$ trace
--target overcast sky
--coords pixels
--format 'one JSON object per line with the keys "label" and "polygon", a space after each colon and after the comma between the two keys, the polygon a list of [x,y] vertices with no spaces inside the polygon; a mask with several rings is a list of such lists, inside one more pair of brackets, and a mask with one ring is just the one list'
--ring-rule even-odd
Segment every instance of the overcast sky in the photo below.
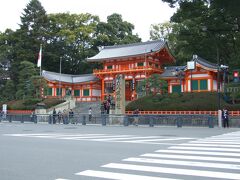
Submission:
{"label": "overcast sky", "polygon": [[[108,16],[114,13],[118,13],[122,15],[124,21],[127,21],[134,24],[135,28],[134,33],[138,33],[144,42],[145,41],[149,40],[149,33],[151,24],[161,23],[167,21],[169,21],[175,10],[170,8],[168,4],[164,3],[160,0],[39,0],[44,8],[48,14],[51,13],[67,12],[74,13],[85,13],[87,12],[99,16],[101,21],[106,21],[107,17]],[[0,0],[0,31],[3,32],[6,28],[10,28],[15,30],[20,22],[20,17],[23,10],[29,2],[31,0]]]}

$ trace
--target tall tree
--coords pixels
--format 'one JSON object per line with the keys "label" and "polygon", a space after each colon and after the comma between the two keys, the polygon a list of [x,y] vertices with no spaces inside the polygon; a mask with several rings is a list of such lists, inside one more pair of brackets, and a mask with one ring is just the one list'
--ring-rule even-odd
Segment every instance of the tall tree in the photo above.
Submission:
{"label": "tall tree", "polygon": [[19,99],[23,99],[30,98],[35,96],[35,88],[33,83],[32,78],[33,77],[37,75],[37,72],[34,64],[28,61],[23,61],[20,63],[19,70],[19,82],[17,86],[17,88],[16,97]]}
{"label": "tall tree", "polygon": [[174,6],[178,3],[178,8],[176,13],[172,16],[171,21],[175,23],[178,30],[176,31],[177,43],[174,50],[176,52],[182,52],[179,57],[177,53],[177,60],[180,57],[185,60],[190,59],[192,54],[197,54],[215,63],[217,62],[217,50],[219,50],[220,58],[220,63],[228,64],[232,67],[240,65],[240,49],[239,42],[240,44],[239,33],[239,12],[236,7],[239,5],[239,1],[235,0],[231,1],[223,0],[195,0],[191,1],[185,0],[162,0],[171,4],[169,6]]}
{"label": "tall tree", "polygon": [[12,34],[10,38],[11,40],[11,45],[13,48],[13,60],[11,64],[11,78],[15,81],[13,82],[18,83],[19,79],[18,80],[19,75],[18,75],[20,64],[23,61],[28,61],[33,63],[36,64],[39,50],[40,44],[43,44],[43,50],[47,42],[46,41],[48,21],[47,17],[46,12],[41,4],[38,0],[31,0],[24,9],[22,14],[21,19],[20,29],[18,29]]}
{"label": "tall tree", "polygon": [[96,42],[96,46],[103,46],[119,44],[125,44],[139,42],[141,41],[137,34],[133,34],[134,26],[134,25],[126,21],[123,21],[122,16],[119,14],[115,13],[107,17],[107,22],[100,22],[97,26],[96,32],[97,36]]}
{"label": "tall tree", "polygon": [[9,71],[10,65],[12,61],[12,48],[10,44],[9,37],[13,32],[12,30],[8,29],[3,33],[0,33],[0,86],[4,84],[6,80],[7,79],[11,76],[10,75]]}
{"label": "tall tree", "polygon": [[[55,71],[59,71],[59,65],[60,57],[62,60],[62,67],[63,67],[62,71],[65,73],[75,74],[84,73],[90,73],[91,68],[86,64],[84,60],[88,57],[93,55],[91,48],[92,48],[93,44],[93,39],[95,39],[95,33],[96,26],[99,21],[99,18],[88,13],[84,14],[77,14],[61,13],[56,14],[50,14],[49,19],[50,21],[48,31],[50,36],[48,40],[49,44],[47,49],[51,49],[51,52],[44,54],[51,59],[53,60],[45,63],[49,70]],[[52,65],[54,60],[54,66],[50,66],[51,63]]]}

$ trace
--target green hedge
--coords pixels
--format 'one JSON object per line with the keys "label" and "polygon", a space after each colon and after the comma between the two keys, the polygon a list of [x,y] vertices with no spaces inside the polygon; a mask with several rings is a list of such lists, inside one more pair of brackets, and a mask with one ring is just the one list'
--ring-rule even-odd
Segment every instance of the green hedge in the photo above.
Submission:
{"label": "green hedge", "polygon": [[[126,110],[133,110],[137,109],[149,111],[171,110],[209,110],[213,111],[217,110],[218,104],[218,94],[216,93],[211,93],[207,92],[209,93],[179,93],[181,94],[176,93],[163,95],[147,96],[146,96],[135,101],[131,102],[126,106]],[[240,104],[236,104],[234,105],[226,103],[221,96],[221,108],[225,107],[230,110],[240,110]]]}
{"label": "green hedge", "polygon": [[34,110],[36,107],[37,103],[44,103],[47,109],[58,104],[65,102],[65,100],[57,99],[43,99],[45,100],[39,99],[27,99],[25,100],[15,100],[3,103],[0,103],[0,106],[2,106],[2,104],[7,104],[8,111],[9,110]]}

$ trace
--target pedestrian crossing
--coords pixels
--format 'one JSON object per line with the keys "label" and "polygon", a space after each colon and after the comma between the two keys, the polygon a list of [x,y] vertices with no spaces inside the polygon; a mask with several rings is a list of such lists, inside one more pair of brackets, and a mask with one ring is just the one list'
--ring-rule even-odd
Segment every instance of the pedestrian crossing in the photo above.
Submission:
{"label": "pedestrian crossing", "polygon": [[65,179],[60,177],[54,180],[94,179],[132,180],[177,180],[181,179],[188,180],[204,180],[225,179],[240,180],[240,131],[199,139],[185,137],[159,136],[145,136],[109,134],[100,133],[96,134],[75,134],[53,133],[18,134],[3,134],[6,136],[30,138],[38,138],[66,140],[85,141],[110,142],[131,143],[154,144],[169,144],[170,146],[166,149],[159,149],[153,152],[145,153],[138,156],[125,158],[117,162],[111,162],[96,169],[89,169],[74,173],[73,175],[74,179],[69,178]]}
{"label": "pedestrian crossing", "polygon": [[162,136],[145,136],[129,135],[125,135],[105,134],[73,134],[53,133],[37,133],[33,134],[3,134],[6,136],[23,137],[53,139],[67,140],[84,141],[88,141],[109,142],[125,143],[146,144],[163,144],[172,145],[178,143],[182,141],[187,141],[195,139],[196,138],[182,137]]}
{"label": "pedestrian crossing", "polygon": [[160,149],[150,153],[146,153],[136,157],[131,157],[123,159],[119,162],[112,162],[104,165],[95,170],[90,169],[75,173],[76,176],[85,177],[92,179],[102,179],[125,180],[169,180],[184,179],[188,180],[197,179],[201,180],[212,179],[223,179],[240,180],[240,150],[238,140],[240,137],[240,131],[234,132],[202,139],[192,140],[187,143],[184,143],[171,146],[167,149]]}

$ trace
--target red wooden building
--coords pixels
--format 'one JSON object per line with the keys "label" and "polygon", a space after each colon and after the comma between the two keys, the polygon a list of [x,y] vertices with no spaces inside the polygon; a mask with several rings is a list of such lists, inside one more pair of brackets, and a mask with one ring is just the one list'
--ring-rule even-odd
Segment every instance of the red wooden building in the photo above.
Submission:
{"label": "red wooden building", "polygon": [[[217,64],[211,63],[204,59],[195,55],[194,55],[191,61],[195,63],[195,68],[192,70],[188,70],[187,65],[185,66],[174,66],[166,67],[164,71],[160,76],[163,80],[164,79],[168,81],[168,91],[169,93],[178,92],[210,92],[217,91],[217,87],[218,79],[217,81],[218,66]],[[220,83],[220,90],[222,90],[222,77],[219,83]]]}
{"label": "red wooden building", "polygon": [[101,51],[96,55],[86,60],[90,63],[97,63],[102,64],[103,69],[94,69],[93,74],[77,75],[72,75],[56,73],[47,71],[43,71],[42,76],[47,80],[49,88],[48,91],[48,97],[61,97],[68,94],[75,98],[78,101],[94,101],[103,100],[110,94],[115,98],[115,91],[114,93],[116,75],[121,74],[125,76],[125,97],[128,102],[137,98],[136,87],[139,82],[150,77],[153,74],[160,74],[161,79],[167,80],[168,84],[168,93],[177,92],[190,92],[217,91],[217,76],[218,66],[203,59],[195,55],[191,61],[196,65],[194,70],[188,70],[187,66],[169,66],[164,68],[165,65],[174,64],[175,60],[169,50],[167,43],[160,40],[155,41],[151,41],[124,45],[118,45],[103,47]]}
{"label": "red wooden building", "polygon": [[137,43],[125,45],[120,45],[104,47],[98,54],[93,57],[87,59],[88,62],[102,63],[103,69],[94,70],[93,74],[100,79],[101,83],[101,101],[109,94],[114,95],[114,88],[115,78],[117,74],[124,74],[126,83],[125,86],[125,95],[127,101],[134,100],[137,96],[135,87],[137,86],[138,82],[149,77],[153,74],[156,73],[160,74],[164,71],[163,66],[165,64],[170,64],[175,62],[174,58],[169,51],[167,43],[158,39],[157,41],[150,41],[142,43]]}

